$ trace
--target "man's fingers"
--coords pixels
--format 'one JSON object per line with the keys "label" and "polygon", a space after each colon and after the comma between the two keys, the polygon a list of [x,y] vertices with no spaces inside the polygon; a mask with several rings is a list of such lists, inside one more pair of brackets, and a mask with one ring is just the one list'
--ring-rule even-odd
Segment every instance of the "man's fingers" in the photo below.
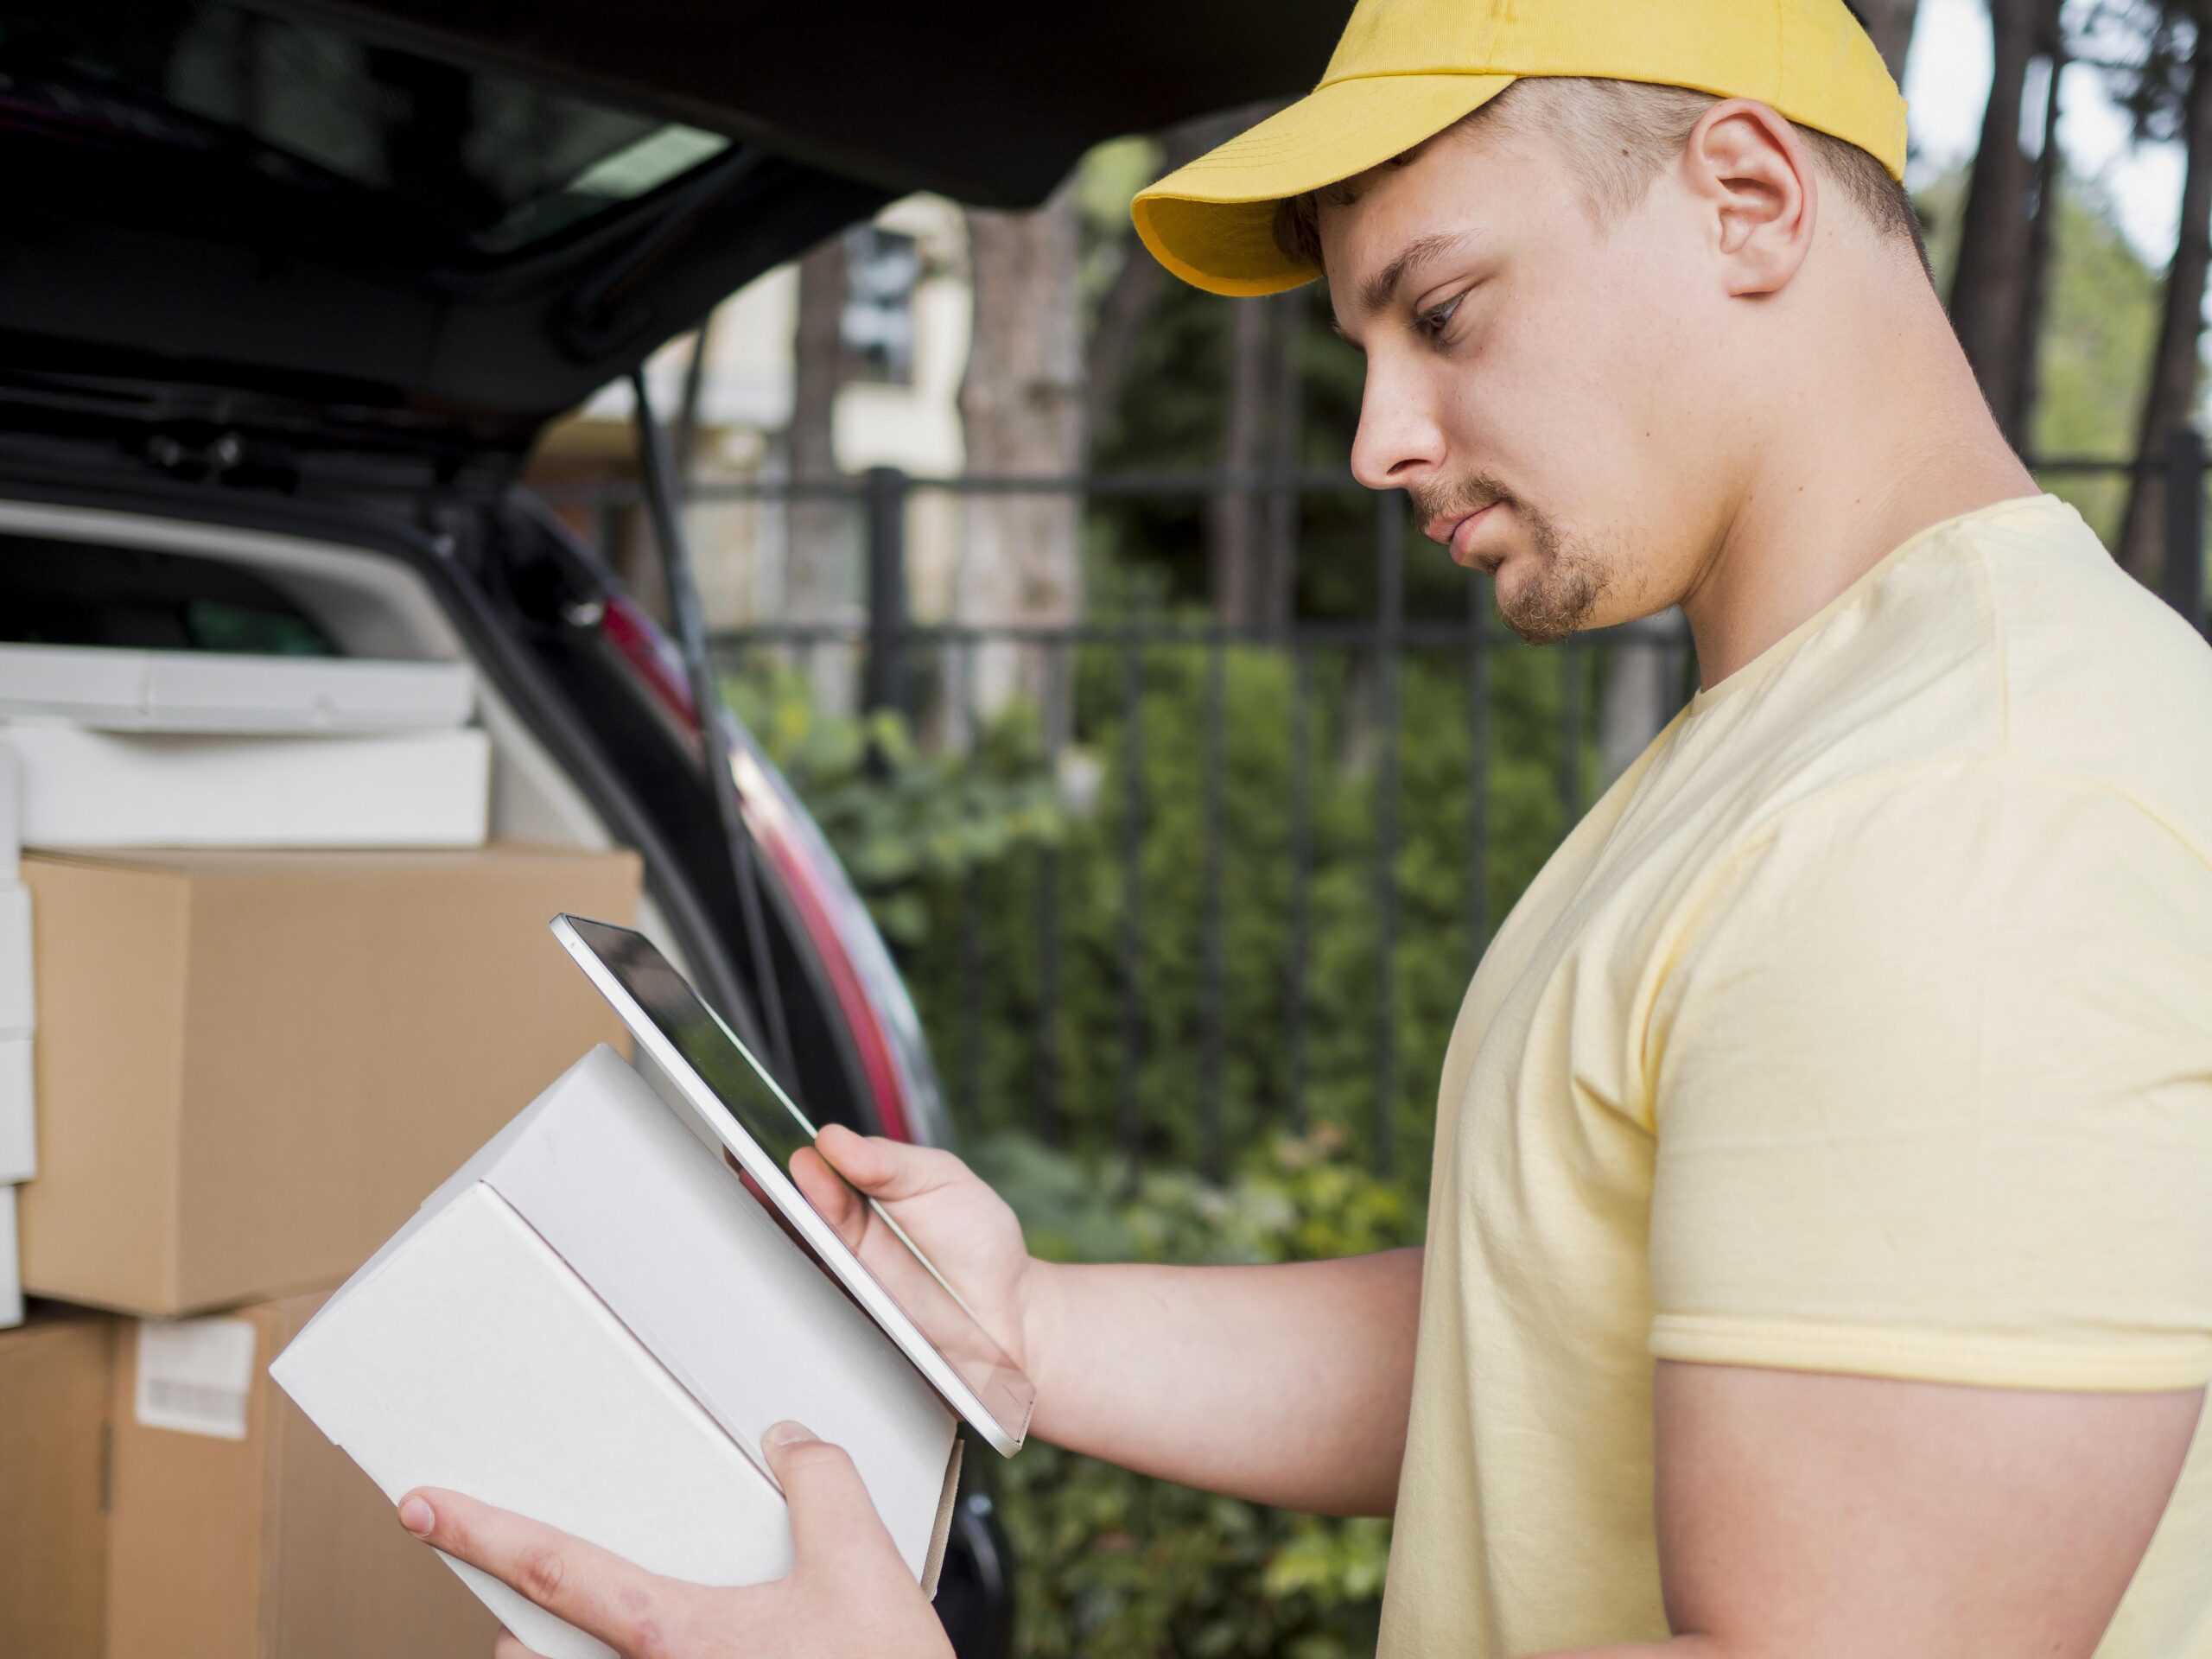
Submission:
{"label": "man's fingers", "polygon": [[791,1156],[791,1173],[802,1195],[840,1236],[849,1248],[858,1249],[869,1216],[864,1202],[833,1170],[823,1156],[811,1147],[802,1147]]}
{"label": "man's fingers", "polygon": [[544,1524],[444,1490],[423,1488],[406,1495],[398,1509],[407,1529],[444,1552],[485,1571],[569,1624],[625,1653],[653,1649],[680,1611],[678,1605],[690,1587],[656,1576],[607,1551]]}
{"label": "man's fingers", "polygon": [[912,1198],[971,1176],[965,1165],[955,1155],[942,1149],[918,1147],[881,1137],[861,1135],[842,1125],[832,1125],[820,1131],[816,1144],[821,1154],[845,1179],[868,1196],[888,1202]]}
{"label": "man's fingers", "polygon": [[496,1640],[492,1659],[543,1659],[543,1656],[526,1647],[510,1632],[503,1629]]}
{"label": "man's fingers", "polygon": [[770,1428],[763,1439],[764,1452],[788,1502],[794,1541],[794,1575],[810,1570],[847,1573],[868,1556],[906,1570],[849,1456],[840,1447],[819,1440],[801,1425],[785,1421]]}

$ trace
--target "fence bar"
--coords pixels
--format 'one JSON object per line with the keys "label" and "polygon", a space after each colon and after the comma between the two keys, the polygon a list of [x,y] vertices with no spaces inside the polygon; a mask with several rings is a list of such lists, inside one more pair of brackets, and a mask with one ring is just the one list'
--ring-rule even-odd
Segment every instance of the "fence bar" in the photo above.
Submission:
{"label": "fence bar", "polygon": [[1205,890],[1203,899],[1205,947],[1202,992],[1202,1150],[1204,1172],[1217,1181],[1226,1175],[1223,1099],[1224,1022],[1224,805],[1226,646],[1217,639],[1209,650],[1205,685],[1205,722],[1204,844]]}
{"label": "fence bar", "polygon": [[[1037,1088],[1035,1107],[1039,1135],[1048,1144],[1058,1144],[1062,1134],[1059,1011],[1061,995],[1062,925],[1060,906],[1060,861],[1057,846],[1048,843],[1040,849],[1038,878],[1039,937]],[[1045,723],[1047,763],[1055,776],[1070,734],[1062,712],[1067,697],[1069,647],[1050,650],[1046,659],[1046,717]]]}
{"label": "fence bar", "polygon": [[1469,738],[1466,922],[1470,976],[1478,966],[1487,944],[1487,865],[1489,835],[1490,718],[1492,688],[1492,664],[1484,641],[1487,585],[1471,578],[1467,584],[1468,603],[1467,660]]}
{"label": "fence bar", "polygon": [[1133,640],[1122,652],[1122,880],[1120,938],[1120,1083],[1116,1109],[1117,1135],[1128,1162],[1128,1179],[1133,1186],[1139,1172],[1142,1128],[1140,1091],[1142,1032],[1140,995],[1142,955],[1141,844],[1144,824],[1142,718],[1143,664],[1140,649]]}
{"label": "fence bar", "polygon": [[867,563],[868,627],[863,677],[863,704],[868,710],[907,709],[904,647],[907,615],[905,537],[906,480],[904,474],[892,467],[868,468],[863,481]]}
{"label": "fence bar", "polygon": [[[972,863],[963,877],[958,957],[961,984],[961,1034],[962,1091],[973,1122],[980,1122],[982,1103],[982,1000],[981,931],[982,891],[979,869]],[[976,721],[975,691],[975,642],[965,642],[959,652],[959,678],[961,716],[965,741],[972,744]]]}
{"label": "fence bar", "polygon": [[[1405,620],[1388,633],[1371,620],[1357,623],[1306,622],[1294,629],[1177,623],[1172,620],[1065,625],[911,623],[899,632],[909,649],[922,644],[952,645],[966,641],[1046,646],[1064,645],[1206,646],[1217,639],[1227,645],[1282,645],[1294,638],[1348,651],[1371,651],[1385,644],[1408,647],[1452,648],[1465,644],[1469,629],[1465,622]],[[764,624],[736,631],[726,637],[741,643],[782,643],[817,638],[864,644],[865,628],[854,624],[826,621]],[[1605,631],[1606,642],[1656,642],[1681,646],[1689,644],[1688,631],[1676,622],[1645,621]],[[1511,645],[1516,636],[1484,625],[1481,632],[1485,645]],[[1592,641],[1580,639],[1577,648],[1588,649]]]}
{"label": "fence bar", "polygon": [[1378,600],[1378,666],[1375,717],[1381,741],[1378,749],[1376,893],[1377,910],[1377,963],[1376,1097],[1374,1109],[1374,1158],[1376,1173],[1387,1178],[1395,1173],[1397,1076],[1395,946],[1396,920],[1396,858],[1399,837],[1399,719],[1401,651],[1399,632],[1403,618],[1405,531],[1408,510],[1404,493],[1393,491],[1378,497],[1376,530],[1380,577]]}
{"label": "fence bar", "polygon": [[2204,573],[2204,476],[2206,456],[2203,438],[2191,425],[2180,424],[2168,433],[2164,489],[2165,546],[2163,591],[2166,601],[2202,633],[2207,630]]}
{"label": "fence bar", "polygon": [[1290,841],[1292,865],[1289,902],[1286,996],[1287,1014],[1287,1100],[1293,1133],[1302,1134],[1306,1127],[1306,972],[1310,922],[1309,895],[1313,874],[1312,818],[1313,670],[1311,648],[1300,639],[1291,644],[1293,670]]}

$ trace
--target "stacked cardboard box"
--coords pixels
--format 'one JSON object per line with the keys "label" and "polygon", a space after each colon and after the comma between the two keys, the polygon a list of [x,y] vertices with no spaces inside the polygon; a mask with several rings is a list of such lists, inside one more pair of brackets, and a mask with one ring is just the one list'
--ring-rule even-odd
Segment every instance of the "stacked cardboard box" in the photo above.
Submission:
{"label": "stacked cardboard box", "polygon": [[0,1330],[20,1324],[23,1316],[17,1255],[17,1185],[35,1173],[32,1050],[35,1021],[30,898],[20,878],[21,772],[13,747],[0,740]]}
{"label": "stacked cardboard box", "polygon": [[[461,846],[431,850],[372,817],[337,847],[315,766],[282,768],[280,749],[299,759],[377,767],[378,720],[447,720],[446,704],[379,715],[371,705],[407,678],[358,677],[318,704],[314,676],[283,683],[297,706],[259,737],[194,735],[194,696],[212,708],[238,683],[156,677],[129,737],[62,723],[0,724],[0,749],[41,754],[20,807],[0,767],[0,1197],[18,1224],[28,1321],[0,1332],[0,1655],[27,1659],[440,1659],[489,1652],[494,1625],[480,1603],[397,1524],[387,1499],[269,1382],[267,1367],[326,1297],[461,1160],[594,1041],[621,1042],[620,1028],[545,931],[559,910],[626,919],[639,895],[634,855],[482,842],[486,774],[427,773],[445,810],[464,796]],[[181,784],[191,744],[242,768],[214,790]],[[100,823],[128,823],[170,849],[118,847]],[[254,840],[253,825],[315,849],[203,844]],[[13,1267],[18,1227],[0,1214],[0,1270]],[[0,721],[22,721],[0,659]],[[97,675],[71,686],[90,707],[113,687]],[[20,1053],[29,1090],[18,1105],[4,1069]],[[480,756],[482,733],[437,728],[412,738],[460,737]],[[31,851],[17,856],[13,827],[28,809]]]}

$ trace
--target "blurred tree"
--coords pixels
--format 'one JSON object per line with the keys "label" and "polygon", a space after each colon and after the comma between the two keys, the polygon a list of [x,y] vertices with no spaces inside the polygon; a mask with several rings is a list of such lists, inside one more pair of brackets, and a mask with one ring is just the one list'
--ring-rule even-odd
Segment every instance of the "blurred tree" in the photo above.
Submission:
{"label": "blurred tree", "polygon": [[[971,345],[959,396],[968,469],[983,475],[1068,475],[1084,465],[1085,412],[1078,283],[1078,209],[1072,179],[1032,213],[966,212],[974,309]],[[963,569],[955,596],[960,621],[970,625],[1055,627],[1073,624],[1081,609],[1080,498],[1069,493],[1011,493],[970,495],[966,501]],[[970,655],[975,681],[967,690],[969,709],[986,715],[998,712],[1020,691],[1039,701],[1046,693],[1043,653],[1000,644],[981,646]]]}
{"label": "blurred tree", "polygon": [[[1159,301],[1177,280],[1141,245],[1130,225],[1126,192],[1109,188],[1094,215],[1103,238],[1113,248],[1114,271],[1094,308],[1086,349],[1086,436],[1092,442],[1114,415],[1135,359],[1138,341]],[[1167,175],[1233,137],[1249,123],[1246,111],[1239,111],[1183,123],[1166,130],[1145,150],[1143,165],[1133,175],[1117,168],[1115,182],[1141,183]]]}
{"label": "blurred tree", "polygon": [[[843,238],[832,236],[798,263],[791,410],[785,435],[785,464],[793,480],[812,483],[840,475],[834,440],[834,409],[845,370],[842,321],[848,285]],[[798,497],[786,505],[782,619],[798,625],[826,625],[842,621],[853,548],[851,512],[843,501]],[[826,712],[849,713],[855,692],[845,653],[834,651],[808,652],[817,702]]]}
{"label": "blurred tree", "polygon": [[2022,446],[2032,416],[2033,376],[2023,370],[2032,356],[2040,260],[2048,254],[2049,237],[2037,232],[2039,168],[2022,147],[2021,134],[2031,65],[2040,56],[2048,67],[2042,146],[2057,161],[2055,84],[2063,54],[2059,0],[1987,0],[1993,33],[1993,78],[1962,219],[1959,256],[1950,290],[1949,311],[1962,346],[2000,426],[2016,446]]}
{"label": "blurred tree", "polygon": [[1857,0],[1853,6],[1899,86],[1903,85],[1910,46],[1919,8],[1919,0]]}
{"label": "blurred tree", "polygon": [[[2148,458],[2161,454],[2171,432],[2191,417],[2202,375],[2200,348],[2209,265],[2212,265],[2212,76],[2201,67],[2199,48],[2204,22],[2212,11],[2206,0],[2166,0],[2166,3],[2128,8],[2139,15],[2148,11],[2148,38],[2140,68],[2119,70],[2120,90],[2135,119],[2138,139],[2181,141],[2186,157],[2177,246],[2165,280],[2160,325],[2135,435],[2137,453]],[[2124,565],[2140,580],[2156,586],[2164,562],[2164,480],[2147,469],[2136,474],[2115,551]]]}

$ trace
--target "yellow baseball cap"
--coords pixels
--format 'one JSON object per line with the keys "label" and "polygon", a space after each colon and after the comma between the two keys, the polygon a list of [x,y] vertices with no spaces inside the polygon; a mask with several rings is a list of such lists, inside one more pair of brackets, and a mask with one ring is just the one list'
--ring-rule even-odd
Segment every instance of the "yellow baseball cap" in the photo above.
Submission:
{"label": "yellow baseball cap", "polygon": [[1147,248],[1170,271],[1203,289],[1230,296],[1259,296],[1294,287],[1320,276],[1318,268],[1279,247],[1273,232],[1280,201],[1361,174],[1443,130],[1523,77],[1574,76],[1654,83],[1762,101],[1794,122],[1859,146],[1902,181],[1906,152],[1905,103],[1876,48],[1842,0],[1358,0],[1320,84],[1306,97],[1138,194],[1132,207],[1135,226]]}

